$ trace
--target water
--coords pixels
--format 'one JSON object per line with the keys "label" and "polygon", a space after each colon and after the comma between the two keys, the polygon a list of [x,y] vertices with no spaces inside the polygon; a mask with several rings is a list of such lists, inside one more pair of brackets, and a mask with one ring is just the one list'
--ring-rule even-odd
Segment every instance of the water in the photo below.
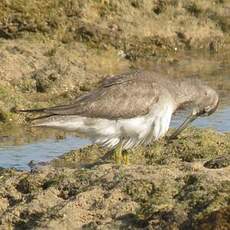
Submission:
{"label": "water", "polygon": [[88,144],[89,142],[86,140],[82,139],[72,136],[66,136],[65,138],[60,140],[56,139],[48,139],[29,144],[18,145],[12,146],[12,145],[0,147],[0,166],[5,168],[10,167],[21,169],[29,169],[28,163],[32,161],[37,162],[37,163],[42,161],[45,162],[51,160],[60,155],[71,150],[79,148]]}
{"label": "water", "polygon": [[[55,158],[68,151],[82,147],[90,143],[89,141],[75,137],[74,134],[60,134],[60,131],[54,131],[44,130],[39,133],[34,133],[30,131],[26,131],[21,128],[17,128],[17,129],[3,136],[0,135],[0,167],[12,167],[20,169],[29,169],[28,163],[32,160],[36,162],[45,162]],[[222,55],[221,57],[217,57],[204,55],[203,56],[199,54],[198,56],[194,55],[183,56],[178,63],[166,67],[167,73],[184,76],[194,74],[194,73],[200,75],[203,80],[208,82],[208,84],[217,90],[220,95],[221,100],[220,105],[217,111],[209,117],[200,118],[193,122],[193,125],[199,127],[212,128],[222,132],[230,132],[230,60]],[[172,128],[178,126],[186,117],[187,113],[178,113],[173,119],[171,123]]]}
{"label": "water", "polygon": [[[221,132],[229,132],[230,130],[230,107],[225,107],[227,108],[222,108],[220,109],[214,114],[208,117],[201,117],[196,119],[192,124],[192,125],[196,127],[207,128],[211,128]],[[173,118],[171,123],[171,127],[177,127],[182,121],[186,119],[186,115],[188,115],[188,113],[181,113],[179,114],[178,114]]]}

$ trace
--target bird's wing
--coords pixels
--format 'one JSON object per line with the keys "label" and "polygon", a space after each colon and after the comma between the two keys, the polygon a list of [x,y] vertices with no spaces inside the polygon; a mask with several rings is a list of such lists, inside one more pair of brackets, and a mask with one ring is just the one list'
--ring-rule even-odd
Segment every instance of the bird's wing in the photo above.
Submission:
{"label": "bird's wing", "polygon": [[109,87],[113,85],[121,84],[123,83],[132,81],[137,80],[138,77],[140,77],[144,78],[146,74],[145,72],[141,71],[131,71],[133,72],[129,72],[113,76],[109,76],[102,80],[101,85],[103,87]]}
{"label": "bird's wing", "polygon": [[76,100],[73,104],[61,106],[50,108],[45,109],[44,112],[48,114],[59,115],[77,115],[95,118],[117,119],[122,118],[130,118],[147,114],[155,103],[159,100],[159,91],[160,87],[158,83],[150,78],[146,78],[143,74],[143,79],[141,73],[137,72],[136,71],[135,75],[131,74],[123,75],[119,75],[114,77],[110,79],[103,81],[100,87],[82,96]]}

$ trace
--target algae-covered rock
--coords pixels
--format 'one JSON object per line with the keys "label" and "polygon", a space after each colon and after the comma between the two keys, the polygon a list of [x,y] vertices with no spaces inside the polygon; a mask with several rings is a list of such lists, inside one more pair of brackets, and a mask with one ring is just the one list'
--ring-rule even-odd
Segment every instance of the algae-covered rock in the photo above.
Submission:
{"label": "algae-covered rock", "polygon": [[[148,0],[144,1],[135,1],[131,0],[119,1],[115,0],[103,1],[95,1],[91,0],[87,1],[72,0],[67,2],[60,1],[44,0],[39,1],[31,0],[29,4],[26,0],[18,1],[10,1],[2,0],[0,7],[0,37],[7,39],[22,37],[28,34],[44,34],[65,43],[71,42],[75,39],[87,42],[103,48],[109,45],[118,46],[120,47],[130,43],[130,40],[134,35],[142,39],[154,37],[152,35],[159,36],[160,46],[177,43],[178,47],[193,48],[201,48],[218,50],[218,46],[223,40],[223,32],[228,34],[229,21],[229,17],[225,9],[229,6],[227,1],[219,2],[218,1],[207,3],[201,0],[195,2],[193,1],[183,0],[179,5],[179,1],[152,1]],[[186,34],[183,39],[177,39],[177,32]],[[135,44],[141,49],[140,43]],[[167,42],[171,37],[172,43]]]}
{"label": "algae-covered rock", "polygon": [[225,154],[227,155],[222,155],[218,157],[212,159],[206,162],[205,161],[204,167],[214,169],[228,167],[230,164],[230,154]]}
{"label": "algae-covered rock", "polygon": [[217,229],[229,229],[230,227],[230,208],[229,206],[226,208],[222,208],[207,215],[206,215],[197,223],[195,227],[198,229],[206,230]]}
{"label": "algae-covered rock", "polygon": [[[178,139],[170,141],[167,140],[167,138],[163,138],[158,141],[154,142],[150,145],[146,147],[140,146],[133,150],[129,150],[129,154],[130,162],[134,164],[138,163],[142,164],[153,165],[166,165],[171,163],[184,162],[199,162],[203,164],[207,165],[206,161],[209,161],[218,157],[225,155],[222,160],[223,167],[228,165],[229,160],[228,157],[230,153],[230,136],[222,133],[219,133],[211,129],[205,129],[189,128],[180,135]],[[90,146],[86,148],[71,152],[65,155],[59,159],[53,161],[52,164],[56,165],[67,164],[92,163],[96,159],[110,153],[106,153],[106,150],[95,145],[96,146]]]}
{"label": "algae-covered rock", "polygon": [[5,112],[0,109],[0,122],[5,122],[7,120],[7,116],[6,112]]}
{"label": "algae-covered rock", "polygon": [[176,140],[170,143],[163,139],[147,147],[140,147],[130,153],[131,164],[127,165],[116,165],[112,161],[97,161],[99,157],[107,153],[105,149],[95,146],[89,146],[80,150],[72,151],[53,161],[48,165],[34,169],[31,173],[12,170],[0,170],[0,177],[1,186],[0,191],[0,225],[3,229],[7,227],[28,229],[32,228],[39,229],[67,228],[100,229],[139,229],[213,229],[217,228],[228,229],[229,225],[230,185],[230,166],[219,164],[218,168],[213,167],[209,168],[205,166],[208,162],[219,158],[221,154],[228,157],[230,153],[229,140],[230,136],[210,130],[193,128],[187,130]]}

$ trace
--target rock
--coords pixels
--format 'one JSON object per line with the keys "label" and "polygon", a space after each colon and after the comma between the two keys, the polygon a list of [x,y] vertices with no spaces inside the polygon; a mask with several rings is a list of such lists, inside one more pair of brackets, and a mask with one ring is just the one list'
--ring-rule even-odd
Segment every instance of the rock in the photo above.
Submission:
{"label": "rock", "polygon": [[[10,227],[27,229],[34,228],[44,229],[65,228],[90,229],[88,228],[107,229],[194,229],[229,229],[229,221],[230,178],[229,167],[218,170],[208,169],[202,166],[202,161],[213,156],[218,156],[220,147],[229,150],[229,134],[220,134],[216,132],[204,129],[189,129],[167,148],[162,141],[151,146],[138,148],[132,152],[130,165],[116,165],[111,161],[106,163],[102,161],[98,164],[94,163],[101,156],[105,154],[106,150],[94,145],[76,151],[72,151],[55,160],[51,161],[49,165],[42,166],[31,172],[12,170],[0,169],[0,228]],[[191,163],[181,156],[183,149],[183,154],[193,155]],[[204,153],[202,160],[195,150],[200,146],[204,146],[198,150]],[[149,152],[156,153],[150,156]],[[211,154],[209,148],[213,150]]]}
{"label": "rock", "polygon": [[227,167],[230,165],[230,154],[226,155],[220,156],[218,157],[210,160],[206,162],[205,161],[204,167],[212,169],[215,169]]}

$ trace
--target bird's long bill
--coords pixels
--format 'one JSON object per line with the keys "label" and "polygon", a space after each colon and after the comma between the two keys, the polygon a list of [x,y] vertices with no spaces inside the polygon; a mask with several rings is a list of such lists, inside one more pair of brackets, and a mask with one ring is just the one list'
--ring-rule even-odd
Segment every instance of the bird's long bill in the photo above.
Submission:
{"label": "bird's long bill", "polygon": [[169,138],[170,139],[175,139],[188,125],[197,118],[197,115],[195,115],[191,114],[181,125],[182,126],[179,126],[176,130]]}

